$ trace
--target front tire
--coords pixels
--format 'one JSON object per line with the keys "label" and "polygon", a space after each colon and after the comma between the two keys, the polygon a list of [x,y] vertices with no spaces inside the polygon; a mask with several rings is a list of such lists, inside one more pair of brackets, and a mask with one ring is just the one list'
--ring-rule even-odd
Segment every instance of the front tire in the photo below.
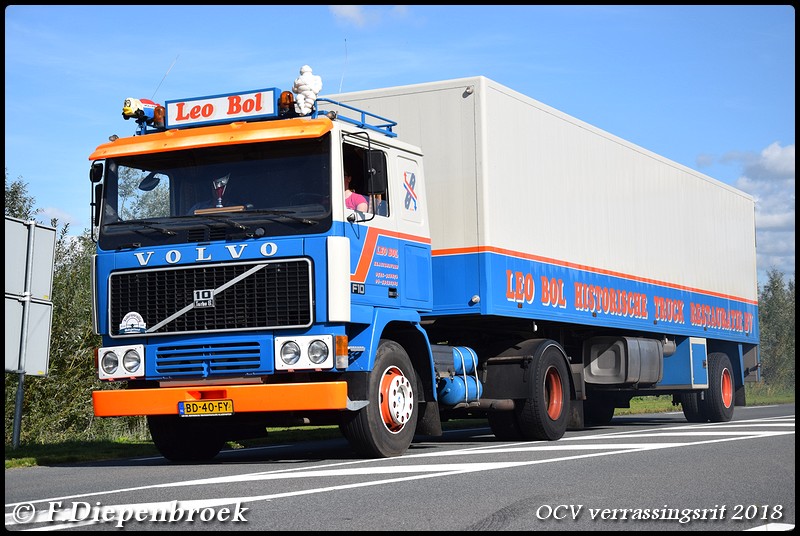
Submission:
{"label": "front tire", "polygon": [[354,414],[348,414],[341,426],[342,432],[355,451],[364,456],[378,458],[387,458],[401,455],[406,452],[413,439],[419,414],[415,389],[416,384],[416,375],[407,353],[402,346],[392,340],[381,340],[376,356],[374,367],[369,379],[368,394],[369,404]]}

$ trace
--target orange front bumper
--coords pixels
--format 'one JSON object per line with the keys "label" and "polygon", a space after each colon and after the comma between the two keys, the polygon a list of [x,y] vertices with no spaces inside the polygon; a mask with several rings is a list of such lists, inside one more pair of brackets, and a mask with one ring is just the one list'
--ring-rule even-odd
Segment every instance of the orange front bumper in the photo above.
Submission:
{"label": "orange front bumper", "polygon": [[250,412],[329,410],[341,410],[347,408],[347,382],[328,382],[322,383],[279,384],[266,385],[196,386],[122,390],[93,391],[94,414],[99,417],[107,417],[178,414],[178,402],[227,399],[233,400],[234,413]]}

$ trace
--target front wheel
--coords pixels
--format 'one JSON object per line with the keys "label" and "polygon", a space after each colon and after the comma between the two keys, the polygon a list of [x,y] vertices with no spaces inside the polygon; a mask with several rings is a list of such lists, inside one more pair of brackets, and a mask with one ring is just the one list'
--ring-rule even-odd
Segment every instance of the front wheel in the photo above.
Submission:
{"label": "front wheel", "polygon": [[351,445],[358,453],[369,457],[386,458],[401,455],[407,450],[413,439],[418,418],[418,411],[415,388],[416,384],[416,375],[407,353],[398,343],[390,340],[382,340],[379,345],[373,370],[370,376],[368,390],[369,404],[354,414],[347,414],[341,426],[341,430]]}

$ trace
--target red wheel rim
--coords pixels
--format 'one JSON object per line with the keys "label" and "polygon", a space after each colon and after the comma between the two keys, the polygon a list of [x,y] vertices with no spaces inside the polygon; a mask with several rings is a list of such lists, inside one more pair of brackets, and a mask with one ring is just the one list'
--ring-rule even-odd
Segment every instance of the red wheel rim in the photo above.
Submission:
{"label": "red wheel rim", "polygon": [[379,396],[379,405],[383,423],[390,432],[396,433],[403,429],[413,413],[414,399],[413,390],[409,381],[397,367],[390,367],[385,371],[381,381]]}
{"label": "red wheel rim", "polygon": [[721,377],[721,390],[722,402],[725,408],[730,408],[733,401],[733,384],[731,374],[729,369],[725,368],[722,372]]}
{"label": "red wheel rim", "polygon": [[550,367],[545,376],[544,390],[546,410],[549,417],[553,420],[557,420],[561,415],[563,408],[563,393],[561,377],[558,371],[555,367]]}

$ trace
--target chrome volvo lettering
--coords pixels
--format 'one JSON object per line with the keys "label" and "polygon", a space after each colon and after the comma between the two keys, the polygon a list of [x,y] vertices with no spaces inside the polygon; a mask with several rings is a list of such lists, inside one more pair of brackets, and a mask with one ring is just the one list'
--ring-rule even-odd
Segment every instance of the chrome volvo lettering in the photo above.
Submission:
{"label": "chrome volvo lettering", "polygon": [[[225,257],[235,260],[241,259],[248,244],[224,245],[224,249],[229,254]],[[271,257],[277,254],[278,250],[278,244],[271,242],[265,242],[259,246],[259,254],[263,257]],[[213,253],[209,251],[207,246],[195,247],[196,253],[194,262],[207,261],[215,260]],[[163,260],[168,264],[177,264],[182,260],[183,256],[180,250],[173,249],[166,252]],[[137,252],[134,254],[140,266],[147,266],[150,262],[155,252],[153,251]]]}
{"label": "chrome volvo lettering", "polygon": [[[246,244],[240,244],[237,246],[233,245],[228,245],[224,247],[228,250],[233,259],[239,259],[241,256],[244,250],[247,246]],[[238,247],[238,252],[236,249]]]}
{"label": "chrome volvo lettering", "polygon": [[153,253],[151,250],[150,252],[146,252],[146,254],[141,252],[134,253],[135,257],[137,258],[140,265],[141,266],[146,266],[148,263]]}
{"label": "chrome volvo lettering", "polygon": [[269,242],[262,244],[260,251],[262,256],[268,257],[272,256],[276,254],[278,249],[277,244]]}
{"label": "chrome volvo lettering", "polygon": [[206,257],[205,254],[205,247],[198,247],[197,249],[196,247],[197,253],[196,261],[205,261],[212,260],[211,256]]}

